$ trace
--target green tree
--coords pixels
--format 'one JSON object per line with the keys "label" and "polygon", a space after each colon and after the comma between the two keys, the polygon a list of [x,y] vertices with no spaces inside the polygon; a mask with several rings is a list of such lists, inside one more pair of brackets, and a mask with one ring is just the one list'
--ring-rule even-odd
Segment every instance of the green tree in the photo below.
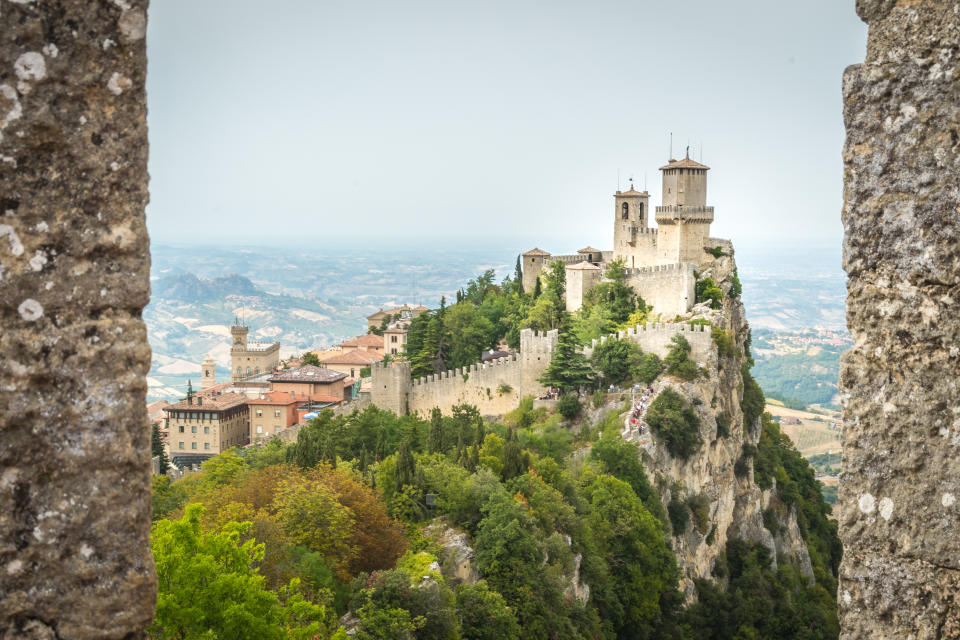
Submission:
{"label": "green tree", "polygon": [[186,491],[177,484],[173,483],[168,475],[154,475],[152,485],[152,520],[156,521],[166,517],[172,512],[182,507],[186,502],[188,498]]}
{"label": "green tree", "polygon": [[514,614],[500,594],[489,587],[485,581],[482,580],[473,585],[460,585],[456,591],[456,606],[461,628],[461,633],[464,640],[520,640],[521,630]]}
{"label": "green tree", "polygon": [[541,273],[544,285],[544,293],[550,297],[559,307],[565,299],[565,289],[566,283],[565,278],[566,266],[564,262],[558,259],[551,262]]}
{"label": "green tree", "polygon": [[151,545],[156,565],[158,592],[155,618],[148,631],[151,637],[159,639],[218,638],[261,640],[296,638],[346,639],[342,628],[331,634],[327,621],[329,615],[323,606],[307,601],[299,594],[299,581],[293,581],[279,593],[268,590],[255,567],[263,558],[264,546],[249,537],[250,523],[228,523],[220,533],[201,533],[200,522],[203,507],[195,504],[187,507],[184,517],[178,521],[161,520],[153,525]]}
{"label": "green tree", "polygon": [[720,309],[722,305],[723,292],[715,283],[711,277],[707,277],[697,281],[695,287],[695,300],[697,303],[709,301],[712,309]]}
{"label": "green tree", "polygon": [[522,265],[521,255],[518,254],[516,261],[513,282],[516,289],[518,293],[523,294],[524,292],[523,288]]}
{"label": "green tree", "polygon": [[591,357],[591,365],[598,371],[603,374],[603,382],[610,384],[620,384],[630,378],[642,363],[643,352],[637,344],[628,339],[608,339],[596,346]]}
{"label": "green tree", "polygon": [[152,456],[159,457],[159,474],[165,475],[170,465],[169,457],[167,456],[157,424],[152,424],[151,447]]}
{"label": "green tree", "polygon": [[691,380],[697,377],[699,372],[695,363],[688,358],[692,348],[688,341],[683,335],[677,334],[671,340],[672,345],[664,362],[665,368],[668,373],[686,380]]}
{"label": "green tree", "polygon": [[587,304],[600,306],[604,308],[613,325],[618,325],[627,321],[635,310],[646,311],[646,306],[644,302],[626,282],[626,272],[624,259],[620,258],[611,262],[605,273],[606,279],[591,289],[586,296]]}
{"label": "green tree", "polygon": [[687,459],[695,450],[700,441],[699,429],[700,421],[692,407],[688,406],[684,397],[670,388],[665,388],[657,396],[651,404],[646,413],[646,421],[650,426],[653,433],[663,440],[665,445],[672,456]]}
{"label": "green tree", "polygon": [[397,458],[394,473],[394,479],[397,490],[401,490],[404,486],[413,484],[416,474],[416,463],[409,442],[405,440],[401,443],[397,453]]}
{"label": "green tree", "polygon": [[434,407],[431,412],[430,428],[428,438],[428,451],[431,453],[441,453],[444,451],[443,420],[442,414],[440,408]]}
{"label": "green tree", "polygon": [[477,306],[468,300],[450,307],[445,315],[443,331],[445,336],[449,336],[449,355],[446,359],[445,364],[446,368],[454,368],[466,366],[479,361],[484,350],[493,346],[493,340],[495,336],[494,327],[488,319],[481,314]]}
{"label": "green tree", "polygon": [[562,323],[558,335],[558,342],[549,365],[539,380],[543,384],[550,387],[556,387],[564,391],[570,391],[575,390],[582,386],[592,385],[593,373],[585,357],[580,351],[569,328],[570,324],[569,315],[565,313],[566,321]]}
{"label": "green tree", "polygon": [[607,430],[601,439],[594,443],[590,451],[590,458],[602,463],[607,473],[629,484],[631,488],[650,513],[662,522],[665,514],[659,496],[651,487],[635,446],[622,440],[619,434],[613,430]]}
{"label": "green tree", "polygon": [[319,358],[316,353],[312,352],[305,352],[301,357],[301,365],[307,365],[320,366],[321,364]]}

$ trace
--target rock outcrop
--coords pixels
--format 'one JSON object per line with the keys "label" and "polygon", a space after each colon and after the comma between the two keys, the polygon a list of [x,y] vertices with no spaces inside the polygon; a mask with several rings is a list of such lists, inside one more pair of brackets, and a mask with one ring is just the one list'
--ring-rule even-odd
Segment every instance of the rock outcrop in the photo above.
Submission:
{"label": "rock outcrop", "polygon": [[151,359],[141,312],[149,297],[149,247],[143,212],[147,201],[146,58],[146,0],[46,0],[42,2],[0,1],[0,638],[138,638],[152,618],[156,588],[150,545],[150,435],[145,407],[146,375]]}
{"label": "rock outcrop", "polygon": [[839,522],[844,551],[838,595],[842,638],[960,638],[960,403],[960,316],[956,313],[960,292],[960,4],[937,0],[857,0],[858,13],[870,25],[866,62],[848,68],[843,79],[844,111],[847,135],[844,151],[844,266],[849,276],[847,321],[856,346],[843,359],[840,381],[844,409],[843,468],[839,490]]}
{"label": "rock outcrop", "polygon": [[[691,523],[683,534],[673,538],[673,547],[682,575],[680,586],[689,602],[695,597],[694,579],[711,579],[715,562],[729,539],[736,538],[767,545],[775,564],[779,556],[795,559],[803,573],[812,579],[813,573],[808,551],[796,521],[795,510],[779,509],[776,536],[768,530],[763,519],[763,512],[770,507],[776,488],[763,490],[755,483],[751,464],[746,474],[738,478],[734,468],[743,453],[744,445],[757,445],[761,432],[760,419],[746,425],[741,405],[744,386],[741,363],[746,351],[750,332],[739,295],[730,295],[735,280],[736,264],[732,255],[713,259],[707,257],[701,277],[712,277],[724,293],[722,310],[694,307],[687,319],[703,318],[726,333],[739,356],[720,354],[715,345],[706,359],[696,363],[707,373],[690,382],[684,382],[666,375],[657,382],[658,388],[668,385],[691,402],[700,422],[700,446],[685,460],[674,457],[659,440],[648,432],[637,438],[646,471],[653,486],[658,488],[665,507],[675,496],[685,501],[695,495],[706,507],[708,522],[702,529]],[[718,424],[718,417],[726,421],[728,433]]]}

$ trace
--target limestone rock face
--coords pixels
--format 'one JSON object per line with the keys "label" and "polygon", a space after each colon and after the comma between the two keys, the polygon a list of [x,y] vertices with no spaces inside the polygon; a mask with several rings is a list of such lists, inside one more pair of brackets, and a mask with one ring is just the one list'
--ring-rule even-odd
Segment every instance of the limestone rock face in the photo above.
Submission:
{"label": "limestone rock face", "polygon": [[147,143],[145,87],[146,0],[46,0],[42,2],[0,1],[0,638],[137,638],[152,618],[156,587],[148,536],[150,524],[150,451],[145,406],[145,377],[151,357],[140,312],[149,299],[149,250],[144,214],[147,197]]}
{"label": "limestone rock face", "polygon": [[[700,446],[687,460],[674,458],[660,441],[648,432],[640,436],[637,442],[651,486],[658,487],[665,508],[678,490],[682,500],[694,495],[705,497],[708,503],[708,524],[703,531],[690,524],[683,535],[672,537],[673,550],[682,573],[680,587],[688,601],[694,601],[696,594],[694,579],[711,579],[715,562],[729,539],[736,538],[763,544],[769,548],[775,566],[778,557],[792,557],[807,577],[814,578],[808,550],[797,525],[795,510],[791,509],[781,516],[776,537],[767,529],[763,520],[763,510],[769,507],[773,490],[763,490],[755,483],[752,470],[743,478],[737,478],[734,468],[746,444],[757,446],[761,433],[759,417],[756,424],[746,424],[740,407],[743,383],[739,360],[731,357],[720,357],[714,345],[707,359],[697,364],[709,374],[688,382],[661,378],[656,384],[658,390],[667,385],[690,401],[700,420]],[[729,295],[736,266],[733,256],[725,256],[711,261],[709,267],[701,271],[715,280],[724,292],[723,308],[719,310],[694,307],[690,315],[711,320],[712,325],[725,330],[742,353],[750,331],[739,297]],[[728,416],[730,424],[730,435],[721,434],[716,420],[719,414]]]}
{"label": "limestone rock face", "polygon": [[866,63],[848,68],[843,78],[844,112],[847,134],[844,150],[844,266],[849,276],[847,321],[856,346],[843,359],[840,379],[844,408],[843,465],[837,510],[844,550],[839,589],[840,620],[843,638],[960,638],[960,417],[960,183],[960,9],[956,2],[929,0],[858,0],[857,9],[870,26]]}

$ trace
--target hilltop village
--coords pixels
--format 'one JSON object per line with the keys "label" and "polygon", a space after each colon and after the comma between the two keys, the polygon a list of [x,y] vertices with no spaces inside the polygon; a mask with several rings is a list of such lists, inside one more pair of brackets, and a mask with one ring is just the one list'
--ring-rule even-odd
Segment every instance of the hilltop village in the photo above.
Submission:
{"label": "hilltop village", "polygon": [[[213,359],[202,362],[199,391],[190,387],[184,400],[171,404],[157,401],[148,407],[176,466],[193,466],[232,447],[252,445],[272,437],[295,438],[300,427],[323,410],[349,411],[370,404],[399,413],[428,414],[435,406],[448,413],[456,405],[473,404],[483,415],[501,415],[515,408],[525,396],[543,397],[551,391],[540,380],[557,346],[558,330],[520,329],[518,349],[503,342],[484,351],[476,363],[419,377],[414,376],[406,342],[412,321],[429,309],[421,305],[405,305],[372,313],[367,319],[368,333],[344,341],[330,348],[280,362],[280,343],[249,340],[249,327],[236,319],[231,329],[231,380],[218,383]],[[722,256],[733,254],[729,240],[709,237],[715,209],[706,204],[708,167],[687,157],[661,166],[663,203],[651,209],[649,192],[630,189],[613,194],[613,249],[601,250],[588,246],[574,254],[555,255],[536,247],[523,253],[518,262],[523,290],[533,292],[543,285],[545,269],[560,263],[565,273],[564,304],[566,312],[577,312],[597,286],[608,279],[611,269],[619,270],[617,277],[640,297],[660,321],[631,326],[620,332],[645,350],[666,357],[674,335],[682,332],[691,348],[691,357],[700,363],[708,358],[713,342],[705,327],[662,321],[689,316],[696,300],[697,275]],[[583,350],[587,356],[606,338],[601,337]]]}

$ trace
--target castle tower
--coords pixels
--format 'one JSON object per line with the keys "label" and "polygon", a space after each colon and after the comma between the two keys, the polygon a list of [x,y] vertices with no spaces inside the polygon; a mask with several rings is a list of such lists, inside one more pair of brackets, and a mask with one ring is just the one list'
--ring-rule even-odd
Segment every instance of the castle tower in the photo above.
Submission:
{"label": "castle tower", "polygon": [[202,372],[201,390],[204,390],[216,384],[215,363],[212,359],[208,357],[203,362],[201,366]]}
{"label": "castle tower", "polygon": [[525,292],[530,293],[534,291],[536,285],[536,281],[541,271],[550,261],[551,253],[535,248],[522,254],[522,283]]}
{"label": "castle tower", "polygon": [[680,262],[700,263],[703,259],[704,249],[714,217],[714,208],[706,206],[707,166],[691,160],[688,153],[683,160],[672,160],[660,169],[662,173],[662,205],[655,208],[658,230],[656,264],[672,264]]}
{"label": "castle tower", "polygon": [[566,310],[573,313],[582,306],[584,297],[601,279],[601,271],[598,266],[589,262],[583,261],[566,267]]}
{"label": "castle tower", "polygon": [[650,262],[650,247],[652,239],[649,223],[650,216],[649,193],[636,191],[631,183],[630,189],[624,192],[618,191],[614,194],[615,201],[614,216],[614,257],[623,259],[629,268],[644,266]]}
{"label": "castle tower", "polygon": [[247,350],[249,328],[245,325],[241,324],[236,318],[234,323],[230,328],[233,341],[231,348],[231,359],[232,381],[236,382],[246,377],[243,360],[243,356]]}

